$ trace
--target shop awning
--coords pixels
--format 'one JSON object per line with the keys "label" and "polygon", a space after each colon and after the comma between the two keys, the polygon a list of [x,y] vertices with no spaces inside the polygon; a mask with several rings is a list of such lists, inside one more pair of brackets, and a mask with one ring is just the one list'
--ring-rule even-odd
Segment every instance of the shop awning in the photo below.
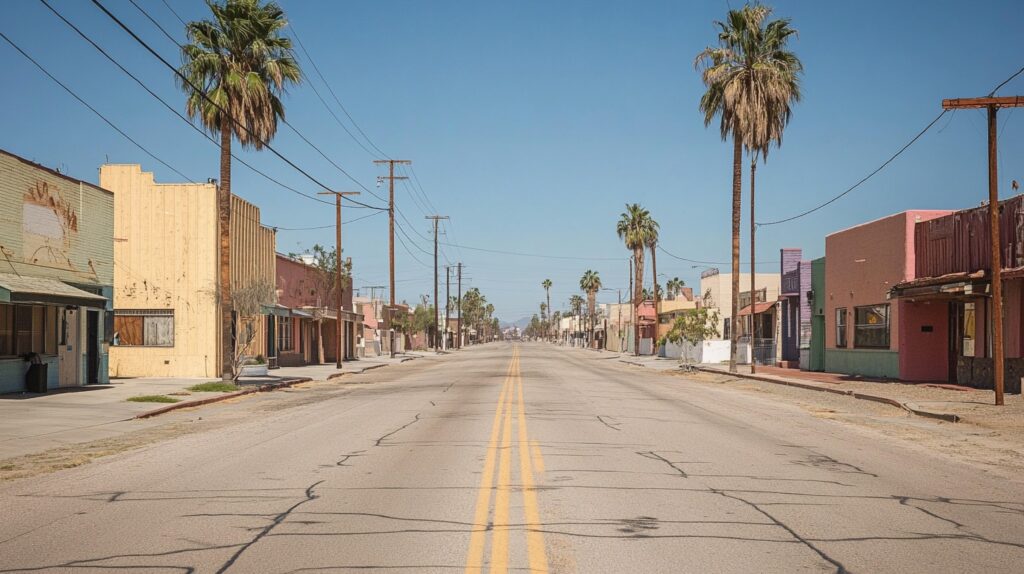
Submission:
{"label": "shop awning", "polygon": [[275,304],[273,305],[263,305],[263,314],[281,317],[313,318],[312,314],[306,311],[290,308],[280,304]]}
{"label": "shop awning", "polygon": [[74,287],[55,279],[0,273],[0,302],[30,304],[55,305],[67,305],[104,308],[107,301],[106,298]]}
{"label": "shop awning", "polygon": [[[754,309],[754,314],[760,314],[765,312],[769,310],[774,306],[774,302],[760,302],[755,304]],[[739,311],[738,316],[745,316],[751,314],[751,309],[749,305]]]}
{"label": "shop awning", "polygon": [[895,298],[922,299],[951,299],[961,297],[973,297],[987,295],[990,281],[983,270],[971,273],[963,272],[934,277],[924,277],[899,283],[892,288],[889,294],[890,299]]}

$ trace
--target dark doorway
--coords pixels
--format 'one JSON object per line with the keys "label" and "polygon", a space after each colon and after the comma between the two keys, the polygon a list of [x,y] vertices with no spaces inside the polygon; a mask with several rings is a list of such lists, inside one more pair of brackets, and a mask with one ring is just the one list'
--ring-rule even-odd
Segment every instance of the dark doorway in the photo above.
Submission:
{"label": "dark doorway", "polygon": [[949,335],[948,352],[948,382],[956,384],[958,381],[958,371],[959,359],[963,354],[964,328],[964,306],[962,302],[951,302],[949,305],[949,327],[948,331]]}
{"label": "dark doorway", "polygon": [[86,384],[99,384],[99,311],[88,310],[87,315],[86,344]]}

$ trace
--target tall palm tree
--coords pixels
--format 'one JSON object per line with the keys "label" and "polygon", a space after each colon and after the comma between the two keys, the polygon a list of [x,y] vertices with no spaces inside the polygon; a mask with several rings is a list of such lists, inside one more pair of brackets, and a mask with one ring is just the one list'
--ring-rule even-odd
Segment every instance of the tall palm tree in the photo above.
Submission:
{"label": "tall palm tree", "polygon": [[632,296],[634,323],[634,346],[635,354],[639,355],[639,335],[638,306],[643,302],[643,274],[644,252],[651,242],[651,237],[657,237],[658,225],[651,217],[649,212],[638,204],[626,204],[626,211],[622,213],[616,227],[618,237],[624,241],[626,248],[632,250],[633,256],[635,281]]}
{"label": "tall palm tree", "polygon": [[705,48],[695,59],[695,67],[700,71],[707,90],[701,99],[699,108],[704,116],[705,126],[710,125],[716,116],[720,117],[720,133],[723,140],[733,139],[732,280],[731,340],[730,371],[735,372],[739,286],[739,230],[741,216],[742,154],[744,146],[752,152],[752,163],[758,154],[766,155],[769,142],[781,143],[782,132],[791,115],[790,104],[800,99],[799,76],[803,67],[797,57],[787,49],[788,39],[797,33],[786,19],[768,21],[772,8],[757,4],[728,12],[726,22],[714,22],[718,30],[718,46]]}
{"label": "tall palm tree", "polygon": [[588,312],[590,319],[590,342],[593,343],[594,335],[594,323],[596,304],[596,295],[602,286],[601,280],[598,273],[592,270],[587,270],[580,279],[580,289],[585,292],[587,296]]}
{"label": "tall palm tree", "polygon": [[652,264],[653,286],[653,298],[656,318],[659,311],[659,306],[660,290],[658,286],[658,277],[656,267],[656,250],[659,237],[659,225],[652,217],[650,220],[650,227],[646,244],[650,251]]}
{"label": "tall palm tree", "polygon": [[221,311],[222,376],[229,377],[233,369],[233,318],[230,263],[231,175],[231,139],[237,139],[242,146],[259,150],[276,134],[278,118],[284,118],[284,107],[280,98],[288,84],[297,84],[301,78],[300,68],[292,52],[292,41],[280,33],[287,24],[283,10],[276,3],[257,0],[207,0],[213,19],[190,22],[186,27],[187,43],[182,47],[183,63],[179,72],[192,83],[179,82],[186,95],[186,112],[212,134],[220,136],[220,185],[218,191],[219,259],[219,284]]}
{"label": "tall palm tree", "polygon": [[[546,292],[547,306],[549,310],[551,309],[550,298],[550,289],[553,284],[550,279],[546,279],[542,282],[542,286]],[[546,332],[545,337],[549,336]]]}
{"label": "tall palm tree", "polygon": [[581,317],[582,307],[584,302],[583,298],[578,295],[572,295],[569,300],[570,307],[575,317],[579,317],[578,322],[581,326]]}

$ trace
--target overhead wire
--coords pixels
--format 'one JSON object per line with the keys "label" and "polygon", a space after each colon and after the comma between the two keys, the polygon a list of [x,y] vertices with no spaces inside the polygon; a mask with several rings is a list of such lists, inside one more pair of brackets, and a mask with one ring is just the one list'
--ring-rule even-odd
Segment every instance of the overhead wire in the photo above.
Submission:
{"label": "overhead wire", "polygon": [[[242,122],[229,113],[221,106],[212,100],[204,91],[185,76],[114,14],[107,9],[99,0],[91,0],[92,3],[134,40],[172,72],[194,92],[219,111],[235,125],[248,133],[270,152],[318,186],[327,191],[332,191],[332,189],[280,152],[269,143],[254,133]],[[387,209],[366,204],[346,197],[350,202],[372,209]],[[365,189],[369,190],[360,184]]]}
{"label": "overhead wire", "polygon": [[150,157],[191,183],[195,183],[193,180],[166,162],[130,136],[95,108],[88,103],[76,93],[50,73],[50,72],[1,31],[0,37],[34,65],[49,78],[63,89],[80,103],[91,111],[109,126]]}
{"label": "overhead wire", "polygon": [[[878,167],[849,188],[825,202],[805,211],[789,217],[773,221],[754,223],[759,227],[771,226],[789,222],[811,214],[833,203],[856,189],[885,168],[915,143],[939,121],[949,110],[944,109],[907,143]],[[987,97],[993,97],[997,91],[1024,72],[1024,66],[1001,82],[989,93]]]}

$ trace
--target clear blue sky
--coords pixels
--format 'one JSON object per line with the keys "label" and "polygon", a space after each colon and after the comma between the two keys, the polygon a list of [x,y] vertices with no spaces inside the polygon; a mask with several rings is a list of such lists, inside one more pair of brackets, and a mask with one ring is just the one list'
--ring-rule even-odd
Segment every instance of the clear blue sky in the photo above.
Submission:
{"label": "clear blue sky", "polygon": [[[465,246],[579,257],[575,260],[528,258],[444,247],[446,259],[467,264],[465,285],[480,287],[505,321],[536,313],[545,276],[555,281],[551,300],[560,304],[577,291],[579,277],[588,267],[599,271],[606,287],[627,286],[627,253],[613,231],[624,202],[643,203],[661,224],[661,245],[677,255],[703,261],[729,261],[731,146],[720,142],[717,127],[705,130],[697,106],[702,86],[692,64],[696,53],[715,38],[711,22],[725,14],[728,2],[321,2],[286,0],[282,3],[300,38],[360,127],[391,157],[409,158],[433,207],[452,218],[446,239]],[[1024,2],[778,2],[775,15],[791,18],[801,34],[793,47],[805,62],[804,101],[797,106],[783,145],[758,172],[759,219],[770,220],[801,211],[841,191],[876,167],[937,115],[942,98],[982,96],[1023,65]],[[806,219],[759,231],[760,271],[777,271],[780,247],[802,247],[807,258],[824,255],[824,235],[869,220],[910,208],[962,208],[977,205],[986,195],[984,112],[964,110],[946,118],[886,170],[847,197]],[[218,177],[218,151],[154,100],[34,0],[7,3],[0,29],[142,144],[195,181]],[[2,42],[0,57],[6,71],[0,101],[3,112],[0,147],[93,182],[101,162],[140,163],[163,183],[182,179],[124,140]],[[333,121],[307,84],[286,95],[288,119],[356,178],[376,192],[375,178],[384,171]],[[87,1],[52,0],[57,8],[179,109],[183,102],[170,74]],[[264,223],[285,228],[333,224],[333,208],[288,193],[236,164],[233,191],[263,207]],[[387,219],[379,215],[345,227],[345,252],[354,259],[356,286],[387,284]],[[1009,196],[1011,179],[1024,180],[1024,111],[1001,113],[1001,192]],[[331,187],[353,190],[354,185],[283,125],[273,144]],[[177,48],[126,0],[105,0],[105,4],[167,58],[178,63]],[[398,298],[413,301],[432,290],[432,268],[417,263],[398,245]],[[409,224],[399,219],[420,248],[430,252],[428,224],[409,187],[399,184],[396,196]],[[315,194],[316,186],[266,152],[244,156],[287,184]],[[279,251],[298,251],[333,240],[333,230],[278,232]],[[180,41],[183,27],[161,0],[135,0]],[[696,285],[702,268],[661,255],[658,270]],[[182,19],[198,19],[207,12],[200,0],[169,0]],[[1023,75],[1001,90],[1000,95],[1024,94]],[[307,80],[331,100],[311,67],[304,62]],[[429,265],[430,257],[410,244],[412,252]],[[368,213],[351,209],[345,220]]]}

